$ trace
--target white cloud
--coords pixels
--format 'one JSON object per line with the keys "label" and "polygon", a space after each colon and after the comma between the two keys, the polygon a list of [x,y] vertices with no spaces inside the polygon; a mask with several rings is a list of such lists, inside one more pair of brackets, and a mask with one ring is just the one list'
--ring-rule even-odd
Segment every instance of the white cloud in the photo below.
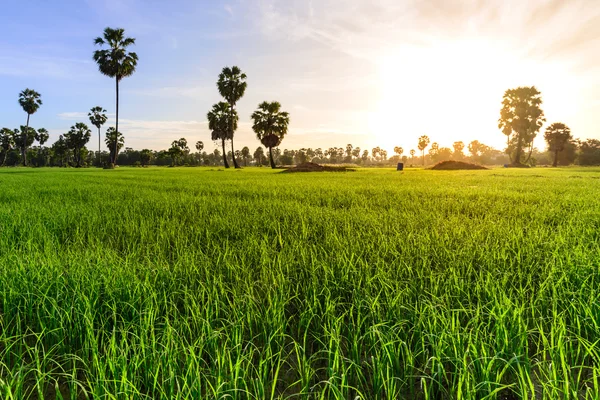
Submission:
{"label": "white cloud", "polygon": [[62,112],[64,113],[60,113],[56,116],[61,120],[72,121],[79,121],[87,118],[87,113],[83,112]]}

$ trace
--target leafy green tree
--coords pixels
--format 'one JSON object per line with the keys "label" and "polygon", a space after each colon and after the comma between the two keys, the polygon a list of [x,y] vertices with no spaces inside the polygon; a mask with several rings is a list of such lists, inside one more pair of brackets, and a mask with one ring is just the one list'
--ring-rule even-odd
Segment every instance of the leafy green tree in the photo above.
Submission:
{"label": "leafy green tree", "polygon": [[600,165],[600,140],[596,139],[588,139],[581,142],[579,148],[580,152],[579,157],[579,165]]}
{"label": "leafy green tree", "polygon": [[[95,45],[103,46],[107,45],[109,49],[95,50],[93,57],[98,66],[101,73],[108,77],[115,78],[116,90],[116,115],[115,132],[119,132],[119,83],[125,77],[129,77],[134,73],[138,61],[138,57],[136,53],[127,51],[128,47],[135,44],[135,38],[125,37],[124,29],[113,29],[108,27],[104,30],[103,37],[95,38]],[[116,164],[119,150],[117,148],[119,141],[114,141],[113,146],[115,146],[110,153],[115,156],[111,160],[112,165]]]}
{"label": "leafy green tree", "polygon": [[253,113],[251,117],[253,121],[253,129],[256,134],[257,138],[263,145],[269,149],[269,155],[271,168],[276,168],[272,148],[280,145],[287,133],[290,121],[289,113],[281,111],[281,103],[276,102],[264,102],[258,105],[258,110]]}
{"label": "leafy green tree", "polygon": [[526,146],[530,146],[530,155],[533,148],[533,141],[541,128],[545,121],[544,112],[540,107],[542,103],[541,94],[534,86],[530,87],[519,87],[515,89],[510,89],[505,92],[503,99],[498,126],[507,137],[507,152],[511,158],[513,164],[518,165],[522,164],[522,158],[523,150]]}
{"label": "leafy green tree", "polygon": [[105,143],[110,153],[110,158],[112,166],[116,165],[118,155],[120,151],[124,145],[124,137],[122,133],[116,131],[114,127],[107,128],[105,135]]}
{"label": "leafy green tree", "polygon": [[172,142],[171,147],[168,152],[172,159],[172,166],[178,165],[182,157],[189,153],[189,148],[187,145],[187,141],[185,138],[181,138]]}
{"label": "leafy green tree", "polygon": [[422,153],[422,157],[423,167],[425,164],[425,150],[428,146],[430,142],[429,136],[425,135],[421,135],[423,136],[419,137],[418,144],[418,148]]}
{"label": "leafy green tree", "polygon": [[195,145],[196,150],[199,152],[201,152],[204,148],[204,143],[201,141],[197,141]]}
{"label": "leafy green tree", "polygon": [[229,168],[225,146],[225,141],[231,139],[232,132],[236,130],[239,118],[237,112],[226,102],[220,102],[212,106],[212,110],[208,112],[207,117],[209,124],[209,128],[211,131],[211,140],[216,141],[221,140],[223,152],[223,162],[225,168]]}
{"label": "leafy green tree", "polygon": [[22,157],[26,160],[27,155],[27,151],[37,140],[41,146],[47,141],[49,137],[47,129],[42,128],[37,131],[30,127],[24,126],[20,126],[20,130],[16,128],[13,132],[13,141],[16,147],[20,149]]}
{"label": "leafy green tree", "polygon": [[69,149],[67,145],[66,141],[63,135],[60,135],[58,140],[52,145],[52,150],[56,158],[58,158],[60,167],[67,165],[65,159],[67,158]]}
{"label": "leafy green tree", "polygon": [[21,129],[22,139],[18,142],[22,145],[20,147],[23,167],[27,165],[27,154],[26,156],[27,149],[31,144],[26,147],[22,146],[29,141],[26,136],[29,131],[30,116],[36,112],[42,104],[41,96],[37,91],[33,90],[27,88],[19,94],[19,103],[22,108],[27,114],[27,120],[26,124],[25,129]]}
{"label": "leafy green tree", "polygon": [[82,167],[82,150],[89,141],[92,133],[88,126],[84,123],[77,123],[70,128],[69,132],[64,135],[66,142],[67,147],[73,151],[74,161],[77,167]]}
{"label": "leafy green tree", "polygon": [[89,119],[92,125],[94,125],[98,130],[98,165],[99,163],[99,159],[101,151],[101,127],[106,123],[107,119],[106,111],[103,107],[97,106],[92,108],[88,114]]}
{"label": "leafy green tree", "polygon": [[464,142],[461,141],[457,141],[453,143],[453,152],[452,157],[457,160],[462,160],[464,157],[464,146],[465,148]]}
{"label": "leafy green tree", "polygon": [[[232,118],[229,125],[232,154],[235,154],[234,145],[234,135],[237,128],[238,121],[236,115],[235,108],[237,103],[244,95],[247,87],[246,76],[239,67],[235,66],[230,68],[225,66],[220,74],[218,80],[217,85],[219,92],[229,105],[231,109],[230,115]],[[233,164],[236,169],[240,167],[235,157],[233,157]]]}
{"label": "leafy green tree", "polygon": [[142,166],[146,166],[150,164],[150,163],[154,157],[154,153],[152,150],[148,149],[142,149],[140,152],[140,161]]}
{"label": "leafy green tree", "polygon": [[544,138],[548,146],[548,150],[554,154],[553,166],[556,167],[558,166],[559,153],[564,151],[566,144],[574,137],[572,137],[570,128],[563,123],[553,123],[545,130]]}
{"label": "leafy green tree", "polygon": [[253,154],[253,157],[257,165],[263,165],[264,153],[263,147],[258,147]]}
{"label": "leafy green tree", "polygon": [[9,151],[13,149],[14,145],[14,132],[7,128],[2,128],[0,131],[0,149],[2,152],[2,162],[0,166],[5,166],[6,158]]}

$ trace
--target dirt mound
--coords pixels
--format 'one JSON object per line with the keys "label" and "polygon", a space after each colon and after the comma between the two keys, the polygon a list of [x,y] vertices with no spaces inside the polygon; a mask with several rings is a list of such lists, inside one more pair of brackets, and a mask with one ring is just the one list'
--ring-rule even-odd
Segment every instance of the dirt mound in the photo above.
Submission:
{"label": "dirt mound", "polygon": [[442,161],[429,169],[436,170],[486,170],[489,168],[476,164],[458,161]]}
{"label": "dirt mound", "polygon": [[287,173],[300,172],[338,172],[353,171],[353,169],[349,169],[343,166],[336,167],[332,166],[325,166],[318,164],[310,162],[306,162],[297,165],[293,167],[287,169],[281,172]]}

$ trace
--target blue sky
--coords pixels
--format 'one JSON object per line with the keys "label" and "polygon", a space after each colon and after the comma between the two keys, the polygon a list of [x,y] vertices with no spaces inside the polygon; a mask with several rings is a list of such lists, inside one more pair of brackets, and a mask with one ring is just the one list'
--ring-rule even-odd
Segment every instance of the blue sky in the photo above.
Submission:
{"label": "blue sky", "polygon": [[134,48],[140,59],[137,72],[122,82],[120,117],[127,147],[166,149],[172,140],[184,137],[191,143],[202,139],[209,150],[213,148],[204,118],[210,106],[220,100],[215,84],[220,68],[237,64],[248,74],[248,94],[239,103],[241,122],[236,138],[238,148],[246,144],[253,149],[259,145],[250,128],[249,115],[262,100],[279,100],[292,117],[291,131],[282,148],[345,146],[346,142],[369,149],[373,146],[415,148],[418,135],[427,134],[442,145],[476,139],[501,148],[504,138],[496,126],[503,90],[519,85],[536,85],[542,91],[548,123],[560,120],[570,125],[576,138],[600,137],[600,88],[599,71],[600,7],[595,0],[556,1],[552,0],[519,1],[437,0],[235,0],[219,1],[165,0],[31,1],[3,0],[0,25],[5,33],[0,41],[0,125],[13,128],[25,123],[25,115],[17,104],[18,93],[27,86],[41,93],[44,104],[32,118],[32,126],[48,128],[52,141],[77,121],[87,122],[87,110],[99,104],[114,114],[114,81],[101,75],[92,60],[93,40],[106,26],[123,28],[138,41]]}

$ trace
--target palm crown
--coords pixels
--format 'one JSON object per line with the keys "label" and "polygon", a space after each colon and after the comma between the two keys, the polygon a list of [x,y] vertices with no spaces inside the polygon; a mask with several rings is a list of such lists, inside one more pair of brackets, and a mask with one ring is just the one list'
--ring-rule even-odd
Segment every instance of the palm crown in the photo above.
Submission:
{"label": "palm crown", "polygon": [[223,68],[223,69],[219,76],[217,84],[218,90],[222,97],[234,108],[237,102],[244,94],[247,87],[246,79],[247,77],[245,73],[243,73],[239,67],[235,66],[230,68],[228,67]]}
{"label": "palm crown", "polygon": [[264,146],[271,148],[279,145],[287,133],[290,119],[289,118],[289,113],[281,111],[281,104],[278,102],[263,102],[258,106],[258,110],[253,113],[251,117],[253,121],[253,129],[257,137]]}
{"label": "palm crown", "polygon": [[208,112],[207,117],[209,124],[209,128],[211,131],[211,136],[212,140],[231,140],[233,133],[237,128],[239,118],[237,112],[230,107],[229,103],[225,102],[220,102],[212,106],[214,107]]}
{"label": "palm crown", "polygon": [[99,129],[100,129],[103,124],[107,122],[106,110],[99,106],[97,106],[92,108],[88,114],[89,119],[91,123]]}
{"label": "palm crown", "polygon": [[124,37],[124,29],[118,28],[119,29],[106,28],[102,37],[95,38],[95,44],[102,46],[106,45],[110,48],[95,51],[93,57],[97,64],[101,73],[110,77],[115,77],[119,80],[133,74],[137,65],[138,57],[136,53],[132,52],[127,52],[127,47],[135,44],[135,38]]}
{"label": "palm crown", "polygon": [[19,95],[19,104],[28,115],[33,114],[37,111],[42,104],[41,95],[37,92],[33,90],[29,89],[24,89]]}

